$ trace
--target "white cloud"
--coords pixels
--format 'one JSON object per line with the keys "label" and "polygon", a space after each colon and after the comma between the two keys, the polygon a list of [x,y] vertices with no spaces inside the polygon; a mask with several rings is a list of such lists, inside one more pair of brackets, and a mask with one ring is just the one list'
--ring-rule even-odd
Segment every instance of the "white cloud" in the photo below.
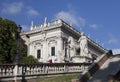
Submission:
{"label": "white cloud", "polygon": [[6,14],[15,14],[21,12],[21,11],[23,7],[23,3],[21,2],[15,2],[11,3],[3,3],[3,7],[1,11],[1,13]]}
{"label": "white cloud", "polygon": [[[31,7],[27,5],[25,5],[21,2],[14,2],[10,3],[3,3],[2,6],[3,4],[1,11],[0,12],[3,14],[14,14],[23,13],[27,15],[28,16],[35,16],[39,15],[39,12]],[[22,11],[23,11],[23,12],[22,13]]]}
{"label": "white cloud", "polygon": [[65,11],[62,11],[58,12],[55,16],[56,20],[57,19],[59,18],[64,20],[65,21],[78,27],[84,27],[85,25],[85,19],[72,13],[68,11],[69,12]]}
{"label": "white cloud", "polygon": [[21,25],[22,29],[22,31],[26,32],[30,30],[30,26],[26,25]]}
{"label": "white cloud", "polygon": [[89,26],[94,29],[97,29],[98,27],[98,25],[96,24],[90,24]]}
{"label": "white cloud", "polygon": [[27,14],[30,16],[35,16],[39,15],[39,12],[36,10],[32,8],[30,8],[27,10]]}
{"label": "white cloud", "polygon": [[98,29],[104,27],[104,26],[100,24],[101,25],[95,24],[90,24],[89,27],[91,27],[93,29]]}

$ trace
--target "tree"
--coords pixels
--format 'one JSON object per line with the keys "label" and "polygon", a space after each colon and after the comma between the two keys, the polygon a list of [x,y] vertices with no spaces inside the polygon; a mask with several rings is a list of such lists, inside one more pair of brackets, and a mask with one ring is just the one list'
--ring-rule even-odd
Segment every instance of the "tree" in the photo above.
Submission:
{"label": "tree", "polygon": [[[18,50],[16,50],[18,43],[16,36],[17,34],[17,26],[15,22],[7,19],[4,19],[0,17],[0,63],[13,63],[15,59],[17,53],[15,52]],[[19,48],[20,54],[20,59],[22,60],[23,57],[27,56],[27,51],[26,53],[27,50],[25,46],[26,45],[20,44]]]}
{"label": "tree", "polygon": [[6,19],[4,19],[0,18],[0,63],[12,63],[15,56],[16,50],[15,48],[17,43],[16,42],[15,35],[16,31],[16,27],[17,27],[16,23],[10,20]]}
{"label": "tree", "polygon": [[[17,49],[18,49],[20,54],[19,59],[20,63],[24,63],[29,62],[27,63],[31,62],[34,63],[39,61],[35,58],[31,56],[28,56],[27,58],[27,49],[26,45],[25,45],[21,42],[20,41],[20,45],[18,48],[19,41],[18,43],[17,30],[17,26],[15,22],[7,19],[4,19],[0,17],[0,64],[7,63],[13,63],[15,60],[16,56],[18,53],[17,54]],[[23,40],[19,37],[20,39],[18,40],[22,41]]]}

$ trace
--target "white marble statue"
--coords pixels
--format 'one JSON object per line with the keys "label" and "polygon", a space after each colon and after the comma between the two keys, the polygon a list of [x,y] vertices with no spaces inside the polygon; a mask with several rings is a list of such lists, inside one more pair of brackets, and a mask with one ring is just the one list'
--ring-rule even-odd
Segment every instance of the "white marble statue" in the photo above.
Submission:
{"label": "white marble statue", "polygon": [[80,56],[84,57],[88,55],[88,50],[87,39],[83,32],[81,32],[81,36],[79,40],[80,50]]}

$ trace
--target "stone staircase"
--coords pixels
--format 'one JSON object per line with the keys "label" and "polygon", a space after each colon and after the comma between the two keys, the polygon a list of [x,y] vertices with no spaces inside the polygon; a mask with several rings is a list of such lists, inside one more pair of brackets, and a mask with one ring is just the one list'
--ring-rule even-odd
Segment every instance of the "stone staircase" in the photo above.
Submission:
{"label": "stone staircase", "polygon": [[120,55],[113,55],[115,56],[111,56],[100,68],[92,77],[89,78],[91,79],[86,82],[107,82],[108,81],[108,77],[111,75],[115,75],[120,69]]}
{"label": "stone staircase", "polygon": [[119,76],[120,78],[120,54],[114,55],[113,54],[111,50],[106,53],[102,55],[98,58],[97,59],[94,63],[90,65],[88,69],[87,69],[74,81],[72,82],[113,82],[113,79],[120,79]]}

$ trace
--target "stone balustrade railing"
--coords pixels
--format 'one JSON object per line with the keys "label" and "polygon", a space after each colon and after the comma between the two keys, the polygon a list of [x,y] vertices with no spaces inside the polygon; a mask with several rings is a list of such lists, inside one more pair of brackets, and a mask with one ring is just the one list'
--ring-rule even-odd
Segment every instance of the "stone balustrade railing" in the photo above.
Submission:
{"label": "stone balustrade railing", "polygon": [[51,64],[47,63],[40,63],[38,64],[10,64],[0,65],[0,80],[1,80],[5,78],[12,78],[14,79],[16,77],[21,77],[25,76],[24,77],[34,76],[49,75],[56,74],[71,73],[80,72],[84,70],[89,66],[87,65],[91,65],[88,63],[55,63]]}

